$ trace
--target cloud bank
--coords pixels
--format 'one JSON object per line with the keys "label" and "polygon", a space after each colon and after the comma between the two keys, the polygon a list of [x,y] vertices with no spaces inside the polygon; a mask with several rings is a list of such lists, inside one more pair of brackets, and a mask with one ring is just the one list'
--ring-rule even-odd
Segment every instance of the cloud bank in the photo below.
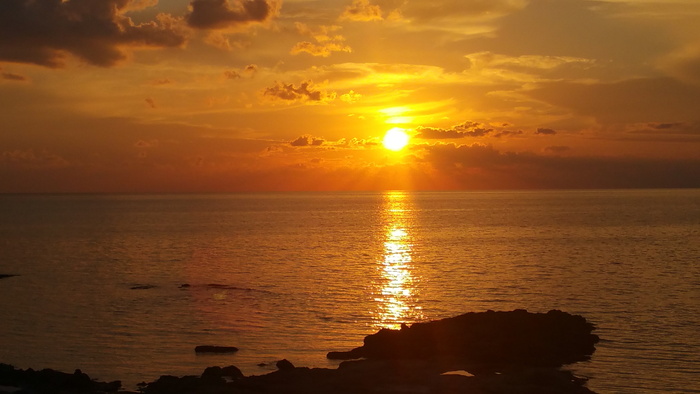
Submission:
{"label": "cloud bank", "polygon": [[487,128],[476,122],[465,122],[465,123],[454,126],[448,129],[425,127],[419,127],[417,137],[424,139],[456,139],[468,137],[481,137],[485,136],[494,130],[491,128]]}
{"label": "cloud bank", "polygon": [[253,23],[262,23],[267,21],[278,14],[281,3],[273,0],[241,0],[232,2],[225,0],[193,0],[190,5],[191,11],[186,17],[187,24],[191,27],[199,29],[222,29],[247,25]]}
{"label": "cloud bank", "polygon": [[126,58],[126,49],[141,47],[180,47],[186,42],[186,34],[178,25],[177,19],[167,14],[158,14],[153,21],[137,24],[124,14],[144,6],[142,1],[126,0],[44,0],[40,1],[28,0],[1,0],[0,5],[0,61],[27,63],[54,68],[61,67],[64,63],[66,54],[71,54],[92,65],[107,67],[112,66]]}

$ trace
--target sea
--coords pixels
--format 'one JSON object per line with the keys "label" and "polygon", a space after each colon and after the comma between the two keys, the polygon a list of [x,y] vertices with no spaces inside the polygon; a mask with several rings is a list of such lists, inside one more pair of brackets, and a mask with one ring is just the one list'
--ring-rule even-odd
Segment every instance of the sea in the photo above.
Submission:
{"label": "sea", "polygon": [[[0,195],[0,275],[17,275],[0,278],[0,361],[21,368],[49,368],[70,372],[78,368],[100,381],[121,380],[127,390],[165,375],[198,375],[208,366],[237,365],[247,376],[273,372],[276,360],[287,359],[296,366],[336,368],[339,362],[327,360],[325,353],[361,347],[363,337],[380,329],[486,310],[546,312],[555,309],[581,315],[594,324],[601,339],[591,359],[564,367],[587,379],[589,388],[599,393],[700,393],[700,189],[675,190],[569,190],[565,191],[256,193],[232,194],[126,194]],[[197,345],[235,346],[241,350],[232,354],[195,354]]]}

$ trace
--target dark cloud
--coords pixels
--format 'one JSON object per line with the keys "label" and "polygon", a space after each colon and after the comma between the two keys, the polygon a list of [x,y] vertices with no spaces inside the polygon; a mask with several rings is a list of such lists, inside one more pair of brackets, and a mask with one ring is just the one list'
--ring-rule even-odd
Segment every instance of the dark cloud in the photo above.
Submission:
{"label": "dark cloud", "polygon": [[266,88],[263,92],[263,96],[269,96],[274,99],[278,99],[288,101],[306,101],[321,102],[325,100],[334,98],[334,94],[330,95],[318,90],[313,90],[311,81],[302,82],[298,88],[292,84],[276,83],[275,86]]}
{"label": "dark cloud", "polygon": [[169,79],[165,78],[161,79],[159,79],[151,81],[151,85],[158,86],[168,85],[173,83],[173,81]]}
{"label": "dark cloud", "polygon": [[30,169],[62,168],[70,165],[69,161],[57,154],[43,149],[38,151],[31,149],[21,150],[4,151],[0,152],[0,162],[6,165],[10,169],[16,168],[18,166]]}
{"label": "dark cloud", "polygon": [[146,98],[145,101],[150,108],[157,108],[157,106],[154,100],[155,99],[150,98]]}
{"label": "dark cloud", "polygon": [[426,127],[419,127],[417,137],[425,139],[456,139],[470,137],[481,137],[485,136],[494,130],[491,128],[486,128],[482,125],[476,122],[465,122],[465,123],[451,127],[453,128],[446,129]]}
{"label": "dark cloud", "polygon": [[191,11],[186,17],[187,22],[190,27],[201,29],[221,29],[242,26],[252,23],[261,23],[266,21],[277,15],[279,8],[279,3],[274,0],[238,0],[234,1],[220,0],[193,0],[191,3]]}
{"label": "dark cloud", "polygon": [[258,70],[258,66],[254,64],[246,65],[242,70],[228,70],[224,71],[224,76],[228,79],[238,79],[243,78],[244,74],[252,77],[256,74]]}
{"label": "dark cloud", "polygon": [[472,145],[437,144],[420,146],[425,154],[422,160],[430,164],[440,173],[452,180],[461,188],[656,188],[679,187],[700,187],[700,159],[677,159],[618,157],[569,157],[545,155],[539,155],[529,152],[499,152],[490,146]]}
{"label": "dark cloud", "polygon": [[[504,131],[500,131],[494,135],[492,136],[498,138],[508,136],[522,135],[525,133],[521,130],[515,131],[502,130]],[[504,124],[504,126],[507,126],[507,124]]]}
{"label": "dark cloud", "polygon": [[325,141],[324,139],[314,137],[310,135],[303,135],[294,140],[290,142],[290,145],[298,147],[309,146],[318,146],[322,145]]}
{"label": "dark cloud", "polygon": [[641,139],[651,141],[690,141],[690,139],[695,139],[700,136],[700,122],[676,122],[672,123],[652,123],[634,124],[628,125],[629,135],[634,135],[636,140]]}
{"label": "dark cloud", "polygon": [[0,60],[24,63],[29,63],[50,67],[62,67],[65,55],[69,53],[91,64],[101,66],[112,66],[126,57],[123,47],[175,47],[183,45],[186,38],[183,32],[177,28],[177,21],[168,15],[160,14],[153,21],[137,24],[124,14],[142,4],[142,2],[127,0],[1,0],[0,4]]}
{"label": "dark cloud", "polygon": [[683,125],[683,123],[649,123],[651,124],[647,125],[653,129],[660,130],[674,129],[678,127]]}
{"label": "dark cloud", "polygon": [[2,77],[2,79],[14,81],[25,81],[28,79],[24,76],[12,73],[0,73],[0,77]]}
{"label": "dark cloud", "polygon": [[239,79],[241,78],[241,74],[238,71],[234,70],[227,70],[223,72],[225,73],[224,74],[227,79]]}
{"label": "dark cloud", "polygon": [[538,128],[535,133],[535,134],[546,135],[554,135],[558,133],[555,130],[547,128]]}

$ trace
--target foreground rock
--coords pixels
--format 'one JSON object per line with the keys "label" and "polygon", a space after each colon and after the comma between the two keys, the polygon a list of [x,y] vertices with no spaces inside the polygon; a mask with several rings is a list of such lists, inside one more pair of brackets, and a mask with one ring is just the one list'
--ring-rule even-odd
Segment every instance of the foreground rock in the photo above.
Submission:
{"label": "foreground rock", "polygon": [[[237,367],[209,367],[199,376],[178,377],[165,375],[153,382],[140,384],[139,392],[146,394],[348,394],[366,393],[387,394],[415,393],[434,394],[510,394],[514,393],[551,394],[596,394],[585,387],[585,380],[574,377],[570,372],[549,368],[526,368],[495,374],[486,374],[470,377],[458,375],[443,375],[429,362],[417,360],[385,360],[379,361],[363,360],[343,362],[338,369],[294,367],[289,363],[281,363],[285,368],[265,375],[244,377]],[[70,374],[47,369],[39,371],[16,369],[8,365],[0,364],[0,393],[65,394],[103,394],[108,393],[137,394],[133,392],[120,391],[120,382],[107,383],[94,381],[80,371]]]}
{"label": "foreground rock", "polygon": [[0,386],[5,386],[0,392],[11,392],[34,393],[40,394],[47,393],[100,393],[117,392],[121,387],[121,381],[107,382],[97,382],[92,380],[88,375],[77,370],[72,374],[57,371],[50,369],[45,369],[38,371],[32,369],[22,370],[6,364],[0,364]]}
{"label": "foreground rock", "polygon": [[523,309],[509,312],[495,312],[469,313],[450,318],[405,326],[398,330],[383,329],[376,333],[365,337],[363,346],[346,352],[329,352],[327,358],[346,360],[361,358],[381,360],[394,359],[420,359],[443,363],[460,363],[472,366],[476,374],[480,370],[493,371],[516,367],[557,367],[590,358],[599,339],[597,335],[591,334],[595,327],[580,316],[556,310],[545,313],[529,313]]}
{"label": "foreground rock", "polygon": [[[399,330],[382,330],[364,339],[364,345],[348,352],[331,352],[327,356],[338,359],[362,359],[342,362],[337,369],[296,367],[287,359],[276,362],[277,371],[259,376],[244,376],[236,366],[207,368],[201,375],[179,377],[164,375],[154,382],[141,384],[139,391],[146,394],[347,394],[367,393],[388,394],[412,393],[435,394],[592,394],[585,386],[586,380],[560,369],[561,365],[588,359],[595,349],[598,337],[592,334],[594,327],[582,317],[559,311],[551,311],[545,314],[517,310],[510,312],[469,313],[452,318],[406,326]],[[95,382],[78,370],[72,375],[54,371],[18,370],[0,363],[0,386],[10,386],[5,392],[28,392],[36,394],[61,393],[91,394],[116,392],[121,386],[119,382],[105,383]],[[463,374],[444,374],[457,369]]]}
{"label": "foreground rock", "polygon": [[551,368],[524,368],[496,374],[485,374],[477,376],[447,375],[439,373],[429,362],[421,361],[390,360],[374,361],[365,360],[345,362],[337,369],[295,367],[282,369],[265,375],[226,379],[222,377],[188,376],[178,378],[171,376],[163,376],[156,381],[145,385],[142,390],[146,394],[250,394],[254,393],[269,394],[340,394],[374,393],[379,394],[421,393],[428,394],[510,394],[514,393],[551,394],[595,394],[585,387],[585,380],[574,377],[570,372]]}

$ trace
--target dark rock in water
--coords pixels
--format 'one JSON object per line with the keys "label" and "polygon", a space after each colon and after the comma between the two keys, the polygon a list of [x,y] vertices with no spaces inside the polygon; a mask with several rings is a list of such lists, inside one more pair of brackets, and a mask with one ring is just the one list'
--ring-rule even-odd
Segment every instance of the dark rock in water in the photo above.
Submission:
{"label": "dark rock in water", "polygon": [[215,346],[205,345],[195,346],[195,352],[198,353],[233,353],[238,351],[239,349],[235,347],[231,346]]}
{"label": "dark rock in water", "polygon": [[598,336],[590,333],[596,328],[582,317],[555,310],[544,313],[529,313],[523,309],[509,312],[493,312],[469,313],[450,318],[405,326],[400,330],[383,329],[374,334],[365,337],[363,346],[347,352],[330,352],[327,358],[338,359],[432,359],[451,360],[480,365],[487,369],[508,366],[527,366],[556,367],[575,362],[589,359],[595,350],[594,346],[599,340]]}
{"label": "dark rock in water", "polygon": [[135,290],[144,290],[151,289],[157,287],[154,285],[135,285],[131,287],[130,288],[130,289]]}
{"label": "dark rock in water", "polygon": [[295,367],[291,362],[286,359],[283,359],[276,362],[276,366],[280,371],[289,370],[295,369]]}
{"label": "dark rock in water", "polygon": [[181,288],[187,288],[191,287],[191,285],[187,283],[183,283],[185,284],[182,284],[178,287]]}
{"label": "dark rock in water", "polygon": [[12,274],[0,274],[0,279],[2,279],[12,277],[18,276],[20,275]]}

